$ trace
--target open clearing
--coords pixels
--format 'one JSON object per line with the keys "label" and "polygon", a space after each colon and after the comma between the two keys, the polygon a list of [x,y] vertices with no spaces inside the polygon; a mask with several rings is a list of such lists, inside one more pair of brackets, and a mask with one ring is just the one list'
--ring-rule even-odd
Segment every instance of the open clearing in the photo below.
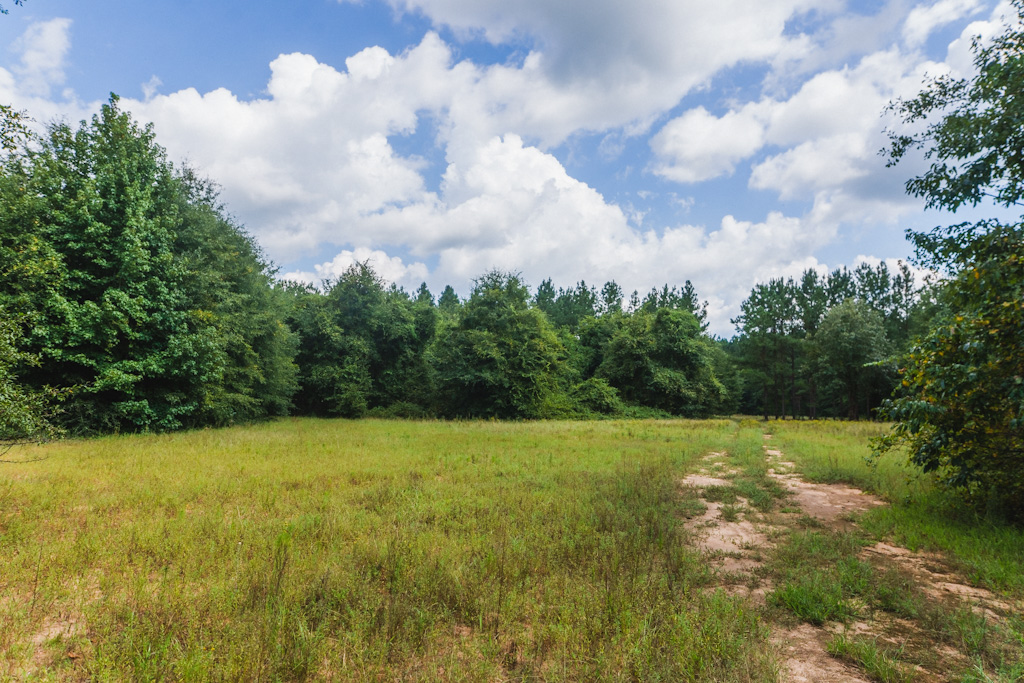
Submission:
{"label": "open clearing", "polygon": [[877,425],[834,423],[761,423],[731,420],[492,423],[294,420],[243,428],[68,442],[12,454],[46,459],[0,469],[0,678],[18,680],[417,680],[1012,681],[1023,676],[1021,530],[937,513],[942,497],[892,462],[870,469],[862,461]]}

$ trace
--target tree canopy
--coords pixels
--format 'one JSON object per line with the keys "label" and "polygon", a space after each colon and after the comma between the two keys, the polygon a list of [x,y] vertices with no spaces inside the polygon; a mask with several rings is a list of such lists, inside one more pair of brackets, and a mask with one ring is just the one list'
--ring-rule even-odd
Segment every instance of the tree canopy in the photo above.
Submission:
{"label": "tree canopy", "polygon": [[[900,394],[886,408],[886,414],[897,422],[892,431],[879,445],[880,452],[905,445],[912,461],[978,505],[1024,520],[1024,306],[1024,224],[984,220],[910,234],[922,263],[943,269],[950,275],[937,294],[944,311],[935,325],[904,358]],[[975,75],[965,79],[939,78],[930,80],[916,98],[892,104],[908,125],[929,121],[922,133],[892,134],[891,163],[899,162],[912,147],[924,147],[931,164],[925,173],[907,182],[908,192],[925,199],[927,205],[952,210],[986,200],[1006,206],[1020,206],[1024,187],[1024,128],[1024,0],[1012,0],[1017,15],[1000,36],[987,43],[973,42]]]}
{"label": "tree canopy", "polygon": [[137,125],[113,97],[92,120],[74,128],[64,123],[53,124],[38,143],[6,158],[0,176],[0,221],[5,226],[0,242],[0,306],[19,327],[18,350],[38,363],[17,365],[18,380],[33,392],[47,386],[75,389],[59,418],[73,432],[168,429],[205,424],[223,424],[286,411],[293,388],[289,332],[281,326],[272,304],[272,277],[252,240],[223,216],[211,186],[173,168],[154,139],[152,128]]}
{"label": "tree canopy", "polygon": [[867,265],[756,284],[742,307],[736,340],[717,340],[707,334],[707,304],[685,278],[628,297],[616,281],[558,287],[547,278],[533,292],[519,274],[497,271],[483,274],[465,300],[448,284],[436,298],[425,282],[411,293],[384,281],[366,261],[319,285],[278,282],[256,243],[220,204],[216,186],[189,168],[171,165],[151,126],[140,125],[112,98],[95,117],[76,126],[55,122],[39,140],[19,128],[0,162],[0,386],[0,440],[34,439],[61,428],[75,434],[166,430],[252,421],[289,413],[333,417],[478,417],[514,419],[626,416],[700,416],[741,410],[779,416],[870,416],[895,380],[877,364],[888,349],[905,347],[919,309],[918,294],[907,266]]}

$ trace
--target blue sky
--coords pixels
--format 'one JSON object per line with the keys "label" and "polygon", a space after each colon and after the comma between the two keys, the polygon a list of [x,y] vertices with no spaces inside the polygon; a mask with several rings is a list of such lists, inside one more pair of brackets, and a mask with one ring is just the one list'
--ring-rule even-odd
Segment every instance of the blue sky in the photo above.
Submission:
{"label": "blue sky", "polygon": [[384,277],[410,289],[425,280],[436,294],[447,283],[466,294],[473,278],[494,267],[521,272],[533,287],[548,276],[559,286],[615,279],[628,291],[691,280],[710,305],[711,331],[725,336],[752,284],[773,277],[910,255],[902,232],[953,221],[903,194],[903,181],[923,167],[916,160],[888,170],[877,152],[885,144],[883,108],[892,98],[917,93],[926,74],[970,74],[970,37],[994,34],[1013,11],[990,0],[873,1],[811,0],[633,0],[344,0],[175,2],[28,0],[0,20],[0,100],[25,110],[38,121],[85,119],[114,91],[138,119],[154,122],[158,141],[175,161],[186,160],[219,183],[228,209],[258,240],[283,276],[314,281],[337,275],[355,260],[370,260]]}

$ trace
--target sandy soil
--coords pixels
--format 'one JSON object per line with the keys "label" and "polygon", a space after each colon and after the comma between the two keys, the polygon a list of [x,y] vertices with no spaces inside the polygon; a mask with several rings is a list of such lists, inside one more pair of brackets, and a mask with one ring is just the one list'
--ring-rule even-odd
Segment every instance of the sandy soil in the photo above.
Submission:
{"label": "sandy soil", "polygon": [[[686,526],[696,534],[698,546],[718,573],[717,587],[761,602],[772,586],[759,570],[763,564],[763,552],[772,546],[772,538],[798,517],[793,514],[758,515],[741,497],[732,507],[733,520],[723,518],[723,503],[708,501],[706,513],[687,521]],[[766,438],[765,455],[770,467],[769,472],[791,493],[786,507],[798,507],[801,513],[815,519],[828,529],[843,530],[854,526],[857,514],[884,503],[877,498],[850,486],[807,482],[794,473],[794,466],[779,450],[771,448]],[[998,619],[1021,609],[1022,605],[1012,605],[983,589],[971,586],[954,572],[939,555],[916,553],[885,542],[864,549],[862,556],[870,561],[897,566],[910,574],[926,593],[938,600],[961,599],[989,617]],[[835,625],[825,628],[802,624],[794,628],[777,627],[772,639],[783,661],[782,681],[803,682],[863,682],[869,679],[854,667],[829,655],[825,647],[829,640],[845,627]],[[726,454],[712,452],[702,460],[700,471],[681,479],[680,485],[697,489],[730,485],[726,477],[735,472],[727,468]],[[900,630],[902,620],[882,616],[845,626],[848,633],[887,640],[882,630]],[[942,675],[917,670],[916,680],[942,680]],[[919,628],[909,622],[902,624],[902,630],[911,633]],[[962,656],[951,650],[947,659],[954,660]]]}
{"label": "sandy soil", "polygon": [[[697,535],[698,545],[706,555],[710,564],[716,568],[723,579],[723,586],[734,592],[755,593],[755,588],[745,587],[744,584],[757,584],[749,579],[762,564],[761,551],[769,547],[768,526],[751,514],[746,500],[739,498],[733,507],[744,510],[734,521],[727,521],[722,514],[723,503],[708,501],[706,512],[701,516],[688,520],[686,526]],[[729,480],[707,474],[707,468],[718,469],[725,454],[713,453],[704,458],[705,467],[703,471],[689,475],[680,482],[683,486],[701,489],[714,486],[730,486]],[[756,595],[763,596],[764,590],[756,590]]]}

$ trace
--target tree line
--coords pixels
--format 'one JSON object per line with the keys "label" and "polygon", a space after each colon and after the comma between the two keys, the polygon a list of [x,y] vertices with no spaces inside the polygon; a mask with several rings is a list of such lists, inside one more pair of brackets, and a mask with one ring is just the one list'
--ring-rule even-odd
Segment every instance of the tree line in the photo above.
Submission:
{"label": "tree line", "polygon": [[729,342],[707,335],[707,309],[690,282],[629,295],[613,280],[598,288],[583,282],[557,289],[549,278],[532,291],[518,274],[494,271],[481,275],[464,301],[448,286],[435,298],[425,284],[412,293],[384,282],[367,263],[358,263],[320,287],[278,280],[255,242],[218,202],[216,188],[189,168],[175,168],[155,141],[152,127],[137,125],[113,97],[90,122],[52,124],[44,137],[5,154],[0,179],[0,363],[5,439],[29,438],[47,425],[75,434],[174,429],[233,424],[288,414],[352,417],[381,416],[526,419],[607,416],[705,416],[744,410],[780,416],[866,416],[892,388],[894,373],[882,362],[908,339],[919,305],[908,268],[891,274],[885,264],[821,276],[809,270],[799,282],[777,280],[755,287],[736,321],[741,334]]}
{"label": "tree line", "polygon": [[874,416],[883,401],[890,396],[897,383],[897,360],[939,312],[933,289],[916,287],[910,266],[901,261],[892,269],[883,261],[874,266],[864,263],[851,270],[842,267],[823,275],[809,268],[797,279],[776,278],[755,286],[741,306],[740,315],[733,320],[739,335],[724,344],[739,371],[738,411],[768,417],[846,417],[852,419]]}

